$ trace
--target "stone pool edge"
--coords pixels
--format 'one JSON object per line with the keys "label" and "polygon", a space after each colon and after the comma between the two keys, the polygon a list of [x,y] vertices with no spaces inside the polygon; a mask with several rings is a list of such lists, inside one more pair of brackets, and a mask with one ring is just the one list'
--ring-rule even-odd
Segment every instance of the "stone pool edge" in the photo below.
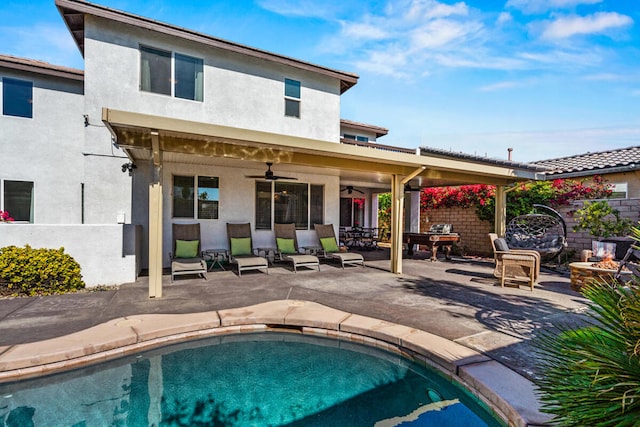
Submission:
{"label": "stone pool edge", "polygon": [[144,314],[115,319],[82,331],[49,340],[10,346],[0,346],[0,383],[14,381],[82,367],[89,364],[98,363],[165,345],[219,335],[284,329],[305,334],[324,335],[363,343],[406,355],[438,369],[470,390],[510,426],[536,426],[549,424],[550,416],[539,411],[539,403],[533,383],[500,363],[474,350],[425,331],[365,316],[350,313],[309,301],[295,300],[277,300],[241,308],[186,314]]}

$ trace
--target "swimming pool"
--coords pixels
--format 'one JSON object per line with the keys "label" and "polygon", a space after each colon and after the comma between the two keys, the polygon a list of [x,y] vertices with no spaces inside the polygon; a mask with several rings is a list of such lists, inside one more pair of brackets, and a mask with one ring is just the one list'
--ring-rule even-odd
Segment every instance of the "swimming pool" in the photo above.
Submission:
{"label": "swimming pool", "polygon": [[270,425],[307,426],[413,426],[424,425],[447,426],[503,426],[467,391],[447,380],[436,371],[421,366],[397,354],[348,341],[281,332],[265,332],[211,338],[166,347],[83,369],[36,379],[0,385],[0,425],[41,426],[208,426],[266,426]]}

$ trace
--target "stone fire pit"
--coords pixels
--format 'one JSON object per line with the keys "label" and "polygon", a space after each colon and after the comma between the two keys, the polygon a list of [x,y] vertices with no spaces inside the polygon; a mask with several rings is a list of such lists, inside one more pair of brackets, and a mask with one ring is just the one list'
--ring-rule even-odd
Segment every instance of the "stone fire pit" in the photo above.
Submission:
{"label": "stone fire pit", "polygon": [[[599,284],[604,282],[608,283],[612,281],[614,276],[617,272],[617,269],[599,268],[593,266],[594,262],[575,262],[570,264],[569,263],[570,273],[571,289],[580,292],[581,288],[586,284],[595,281]],[[625,275],[633,273],[623,270],[621,273]]]}

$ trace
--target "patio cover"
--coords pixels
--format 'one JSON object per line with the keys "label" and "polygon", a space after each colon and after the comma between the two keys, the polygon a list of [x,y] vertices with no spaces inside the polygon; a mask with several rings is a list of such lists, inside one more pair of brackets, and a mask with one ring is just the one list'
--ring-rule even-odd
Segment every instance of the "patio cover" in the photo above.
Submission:
{"label": "patio cover", "polygon": [[173,161],[185,160],[197,155],[200,163],[206,164],[207,159],[227,158],[261,162],[269,162],[325,168],[337,170],[341,179],[357,179],[390,188],[392,196],[391,257],[391,272],[402,273],[402,245],[404,184],[416,179],[421,187],[458,185],[483,183],[497,185],[496,233],[505,228],[505,188],[516,182],[539,179],[539,168],[513,162],[485,160],[475,157],[434,155],[422,153],[395,152],[318,140],[171,118],[103,108],[102,119],[113,135],[118,146],[122,148],[132,161],[153,161],[154,175],[149,190],[149,293],[151,297],[162,297],[162,199],[161,171],[163,160],[167,155]]}

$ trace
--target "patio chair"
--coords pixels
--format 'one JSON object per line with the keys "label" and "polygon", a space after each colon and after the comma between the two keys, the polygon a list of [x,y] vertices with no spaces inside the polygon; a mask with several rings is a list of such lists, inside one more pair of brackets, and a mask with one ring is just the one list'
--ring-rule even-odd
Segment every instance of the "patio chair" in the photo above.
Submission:
{"label": "patio chair", "polygon": [[363,257],[361,254],[349,252],[341,252],[336,239],[334,227],[332,224],[315,224],[315,231],[322,247],[320,254],[322,257],[329,259],[339,260],[343,269],[344,269],[345,265],[360,265],[365,266]]}
{"label": "patio chair", "polygon": [[201,252],[200,227],[200,223],[190,224],[182,224],[172,223],[172,252],[168,253],[171,261],[171,281],[173,281],[175,276],[180,275],[199,274],[206,280],[207,266]]}
{"label": "patio chair", "polygon": [[507,244],[505,238],[498,238],[497,234],[493,233],[489,233],[489,237],[493,248],[495,263],[494,276],[500,279],[501,286],[504,287],[505,281],[528,282],[532,291],[539,277],[541,257],[539,252],[533,250],[515,249],[510,249]]}
{"label": "patio chair", "polygon": [[268,265],[268,259],[255,255],[254,249],[252,244],[251,227],[249,223],[227,223],[227,232],[229,243],[229,259],[231,263],[237,265],[238,275],[241,276],[242,272],[246,270],[263,269],[269,274]]}
{"label": "patio chair", "polygon": [[303,267],[316,268],[320,271],[319,259],[315,256],[301,253],[298,246],[296,229],[294,223],[288,224],[274,224],[274,232],[276,240],[277,250],[277,256],[283,261],[292,263],[294,271],[297,273],[297,267]]}

